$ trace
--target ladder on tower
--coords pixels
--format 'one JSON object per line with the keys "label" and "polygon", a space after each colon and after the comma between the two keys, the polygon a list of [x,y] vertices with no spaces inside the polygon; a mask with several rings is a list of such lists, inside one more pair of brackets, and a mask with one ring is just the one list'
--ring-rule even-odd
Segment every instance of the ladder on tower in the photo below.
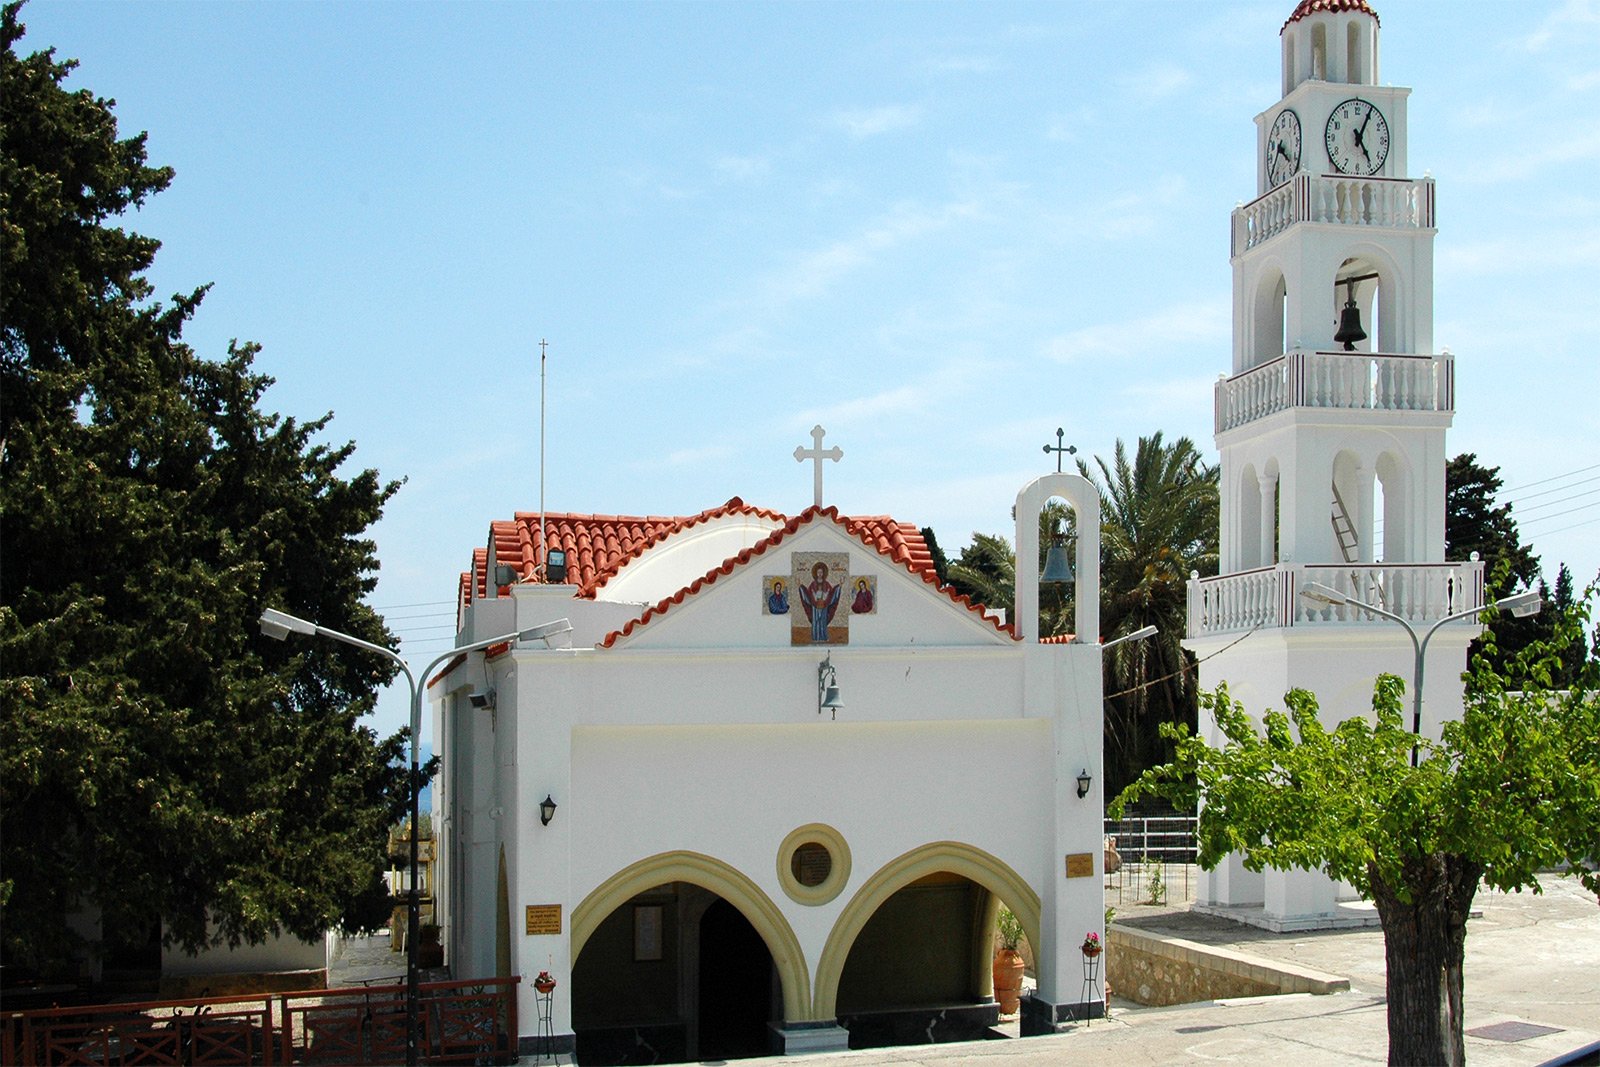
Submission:
{"label": "ladder on tower", "polygon": [[1331,518],[1334,534],[1345,563],[1356,563],[1357,557],[1358,537],[1336,482],[1332,486],[1332,511]]}
{"label": "ladder on tower", "polygon": [[[1359,538],[1336,482],[1331,484],[1332,494],[1332,505],[1331,520],[1334,533],[1344,562],[1348,564],[1356,564]],[[1370,572],[1367,576],[1371,589],[1362,591],[1363,580],[1360,571],[1352,570],[1350,574],[1351,586],[1358,594],[1374,598],[1377,605],[1387,607],[1382,571]]]}

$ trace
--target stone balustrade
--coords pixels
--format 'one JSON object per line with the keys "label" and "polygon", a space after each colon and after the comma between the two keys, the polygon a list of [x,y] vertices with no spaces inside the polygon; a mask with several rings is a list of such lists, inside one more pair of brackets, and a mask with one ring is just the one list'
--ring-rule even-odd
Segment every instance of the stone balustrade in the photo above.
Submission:
{"label": "stone balustrade", "polygon": [[1188,582],[1188,635],[1192,637],[1243,631],[1263,627],[1285,627],[1359,623],[1392,625],[1391,621],[1351,605],[1324,605],[1306,600],[1298,594],[1308,581],[1332,587],[1349,597],[1380,607],[1412,623],[1427,623],[1485,604],[1484,565],[1480,561],[1457,563],[1395,564],[1284,564]]}
{"label": "stone balustrade", "polygon": [[1448,352],[1437,356],[1422,355],[1297,350],[1231,377],[1217,380],[1214,396],[1215,430],[1219,433],[1291,407],[1384,411],[1453,412],[1453,358]]}
{"label": "stone balustrade", "polygon": [[1434,180],[1311,174],[1303,171],[1281,185],[1232,213],[1232,255],[1237,256],[1301,221],[1395,228],[1434,228],[1435,222]]}

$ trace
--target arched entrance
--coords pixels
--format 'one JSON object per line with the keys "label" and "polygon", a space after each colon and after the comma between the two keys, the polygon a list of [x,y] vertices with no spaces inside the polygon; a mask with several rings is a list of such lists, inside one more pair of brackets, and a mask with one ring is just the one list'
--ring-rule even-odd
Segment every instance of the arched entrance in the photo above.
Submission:
{"label": "arched entrance", "polygon": [[776,977],[772,959],[755,928],[728,902],[719,898],[702,915],[699,928],[698,1021],[698,1048],[693,1055],[699,1060],[726,1060],[766,1055],[770,1053],[769,1022],[781,1014],[781,1002],[775,997]]}
{"label": "arched entrance", "polygon": [[994,921],[999,903],[1005,903],[1019,919],[1030,943],[1037,943],[1041,905],[1037,894],[1003,862],[978,848],[954,842],[935,842],[902,855],[869,878],[840,915],[819,962],[815,1003],[818,1017],[837,1017],[851,1032],[851,1048],[982,1038],[999,1015],[990,995]]}
{"label": "arched entrance", "polygon": [[586,1066],[724,1060],[769,1054],[768,1023],[782,1017],[782,1000],[773,958],[760,934],[738,908],[701,886],[675,881],[636,894],[597,923],[574,965],[572,1002],[577,1061]]}
{"label": "arched entrance", "polygon": [[[594,889],[572,912],[573,1022],[580,1065],[680,1062],[709,1057],[702,1044],[715,1044],[719,1058],[768,1054],[768,1023],[807,1019],[810,1008],[810,977],[798,941],[782,913],[756,884],[726,863],[696,852],[669,852],[641,860]],[[730,967],[733,973],[726,982],[718,975]],[[738,994],[724,992],[737,980]]]}

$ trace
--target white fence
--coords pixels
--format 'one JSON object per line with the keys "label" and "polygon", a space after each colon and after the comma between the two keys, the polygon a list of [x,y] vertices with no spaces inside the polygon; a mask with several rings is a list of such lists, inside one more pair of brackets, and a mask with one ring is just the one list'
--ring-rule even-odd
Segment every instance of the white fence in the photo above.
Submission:
{"label": "white fence", "polygon": [[1412,622],[1429,622],[1485,604],[1484,563],[1474,562],[1415,564],[1354,564],[1332,565],[1286,564],[1188,582],[1188,635],[1195,636],[1233,632],[1261,627],[1285,627],[1373,621],[1387,625],[1387,621],[1363,609],[1348,605],[1335,606],[1309,602],[1298,594],[1308,581],[1327,585],[1352,598],[1380,607]]}
{"label": "white fence", "polygon": [[1215,430],[1219,433],[1291,407],[1358,410],[1453,412],[1453,357],[1447,353],[1438,356],[1297,350],[1216,383],[1214,395]]}
{"label": "white fence", "polygon": [[1313,174],[1302,172],[1282,185],[1232,212],[1232,255],[1238,255],[1302,221],[1394,228],[1427,229],[1436,226],[1434,184],[1432,178],[1404,179]]}

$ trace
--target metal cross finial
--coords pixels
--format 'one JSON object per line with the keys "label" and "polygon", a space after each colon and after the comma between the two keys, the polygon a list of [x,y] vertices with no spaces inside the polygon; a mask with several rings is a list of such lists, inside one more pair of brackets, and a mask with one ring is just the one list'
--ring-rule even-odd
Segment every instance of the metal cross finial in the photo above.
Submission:
{"label": "metal cross finial", "polygon": [[1057,453],[1057,473],[1062,473],[1062,461],[1065,454],[1076,454],[1076,446],[1063,446],[1064,429],[1058,428],[1056,432],[1057,438],[1057,446],[1044,445],[1043,450],[1047,455],[1053,452]]}
{"label": "metal cross finial", "polygon": [[814,444],[813,448],[807,449],[802,446],[797,447],[793,454],[798,463],[810,458],[814,463],[814,504],[820,508],[822,504],[823,468],[822,463],[825,458],[837,462],[843,457],[842,449],[837,446],[824,450],[821,445],[825,432],[824,428],[819,423],[810,432]]}

